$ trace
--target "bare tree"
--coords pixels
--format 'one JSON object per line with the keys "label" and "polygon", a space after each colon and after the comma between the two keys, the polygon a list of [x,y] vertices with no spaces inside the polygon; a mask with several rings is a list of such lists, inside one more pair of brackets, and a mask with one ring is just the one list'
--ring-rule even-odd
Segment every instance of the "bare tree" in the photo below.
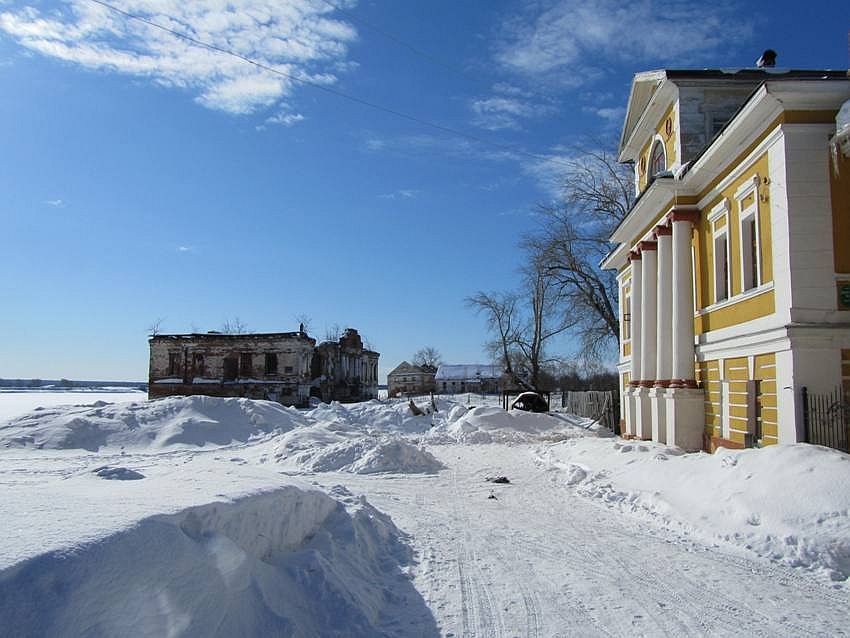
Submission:
{"label": "bare tree", "polygon": [[440,352],[434,347],[429,346],[419,349],[413,356],[413,364],[417,366],[431,368],[435,370],[439,367],[442,362],[442,358]]}
{"label": "bare tree", "polygon": [[324,341],[338,341],[342,335],[342,329],[338,323],[335,323],[330,326],[325,328],[325,332]]}
{"label": "bare tree", "polygon": [[564,303],[575,320],[574,331],[581,341],[583,357],[590,359],[595,358],[617,341],[619,333],[617,310],[618,289],[615,272],[601,270],[599,265],[610,249],[608,238],[628,213],[634,201],[632,172],[628,167],[618,164],[614,155],[606,150],[583,150],[569,164],[563,183],[563,197],[561,202],[539,206],[541,221],[539,230],[525,239],[524,245],[560,288]]}
{"label": "bare tree", "polygon": [[523,287],[525,291],[523,307],[524,315],[520,328],[515,332],[515,345],[522,355],[522,363],[527,369],[530,383],[536,389],[540,388],[541,374],[547,365],[556,363],[558,358],[546,358],[546,347],[552,338],[565,332],[575,325],[575,320],[563,308],[564,297],[563,290],[559,283],[550,273],[546,263],[537,259],[531,254],[530,262],[523,270]]}
{"label": "bare tree", "polygon": [[236,316],[232,319],[225,320],[221,328],[221,332],[225,334],[246,334],[248,331],[248,327],[245,323],[241,321],[239,317]]}
{"label": "bare tree", "polygon": [[299,324],[301,331],[308,334],[312,326],[312,317],[305,313],[301,313],[294,317],[295,321]]}
{"label": "bare tree", "polygon": [[161,326],[165,319],[162,317],[158,317],[148,326],[146,330],[148,334],[152,337],[161,334]]}
{"label": "bare tree", "polygon": [[515,370],[516,354],[515,350],[519,320],[518,313],[518,296],[512,292],[487,292],[480,291],[465,300],[466,304],[479,314],[483,314],[489,329],[495,336],[494,341],[485,345],[494,355],[494,359],[498,359],[504,367],[506,373],[514,380],[524,385]]}

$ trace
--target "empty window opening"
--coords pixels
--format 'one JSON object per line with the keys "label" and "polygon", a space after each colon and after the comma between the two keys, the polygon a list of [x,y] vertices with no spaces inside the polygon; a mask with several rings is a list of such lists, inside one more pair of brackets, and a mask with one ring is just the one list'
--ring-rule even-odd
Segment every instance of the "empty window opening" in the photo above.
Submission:
{"label": "empty window opening", "polygon": [[200,353],[194,353],[192,363],[193,375],[199,377],[203,377],[205,373],[205,366],[204,355]]}
{"label": "empty window opening", "polygon": [[241,353],[240,358],[240,373],[242,377],[249,377],[253,376],[252,356],[251,353]]}
{"label": "empty window opening", "polygon": [[180,363],[181,355],[178,351],[169,353],[168,376],[176,376],[180,374]]}
{"label": "empty window opening", "polygon": [[233,357],[224,358],[223,365],[223,377],[225,381],[234,381],[238,376],[238,368],[239,362],[237,358]]}
{"label": "empty window opening", "polygon": [[278,357],[276,353],[265,353],[265,374],[269,375],[273,375],[278,373]]}

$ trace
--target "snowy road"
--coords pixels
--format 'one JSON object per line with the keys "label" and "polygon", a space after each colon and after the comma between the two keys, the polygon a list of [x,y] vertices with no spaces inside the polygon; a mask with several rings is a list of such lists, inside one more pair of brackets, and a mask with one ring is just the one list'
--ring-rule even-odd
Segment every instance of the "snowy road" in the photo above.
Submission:
{"label": "snowy road", "polygon": [[[364,495],[408,534],[420,560],[413,581],[435,616],[442,635],[472,637],[533,636],[777,636],[848,635],[848,593],[810,574],[749,557],[735,548],[707,545],[573,495],[558,479],[558,473],[535,463],[534,446],[433,446],[428,448],[450,468],[435,476],[354,476],[350,474],[322,474],[315,477],[323,486],[342,484]],[[512,477],[511,485],[495,485],[484,480],[497,474]]]}

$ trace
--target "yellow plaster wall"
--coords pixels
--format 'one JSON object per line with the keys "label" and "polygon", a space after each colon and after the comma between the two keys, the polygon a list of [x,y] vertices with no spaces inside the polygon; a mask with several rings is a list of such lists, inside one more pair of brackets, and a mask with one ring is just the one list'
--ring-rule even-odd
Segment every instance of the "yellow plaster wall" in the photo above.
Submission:
{"label": "yellow plaster wall", "polygon": [[850,159],[839,153],[837,164],[831,164],[830,179],[830,189],[832,209],[835,273],[850,273]]}
{"label": "yellow plaster wall", "polygon": [[715,360],[697,362],[697,379],[704,391],[705,421],[705,431],[710,436],[722,436],[722,420],[721,387],[719,362]]}
{"label": "yellow plaster wall", "polygon": [[[765,153],[754,160],[742,174],[714,197],[704,208],[697,225],[694,241],[698,275],[697,308],[702,309],[714,303],[714,245],[712,224],[708,220],[708,213],[725,199],[729,201],[728,220],[717,225],[726,228],[729,238],[730,298],[731,304],[723,308],[706,313],[696,319],[695,330],[698,334],[748,321],[771,314],[775,311],[774,294],[770,291],[735,303],[733,297],[743,292],[741,245],[740,213],[754,198],[758,198],[759,232],[761,271],[761,285],[773,281],[773,267],[769,188],[763,181],[768,175],[768,157]],[[735,199],[735,191],[751,180],[758,174],[760,182],[752,199],[741,202]]]}
{"label": "yellow plaster wall", "polygon": [[[776,358],[774,353],[766,353],[749,357],[738,357],[721,360],[710,360],[698,362],[697,369],[698,380],[704,391],[705,421],[705,430],[708,436],[723,436],[723,399],[722,382],[728,380],[728,395],[730,423],[729,439],[744,444],[747,430],[748,408],[747,382],[751,380],[760,382],[755,399],[757,404],[756,419],[761,422],[762,445],[778,444],[778,430],[776,377],[775,364]],[[750,365],[754,371],[750,380]]]}
{"label": "yellow plaster wall", "polygon": [[755,356],[754,361],[754,380],[760,381],[759,388],[756,398],[758,406],[757,420],[761,421],[762,445],[778,444],[777,388],[776,383],[776,357],[774,352]]}

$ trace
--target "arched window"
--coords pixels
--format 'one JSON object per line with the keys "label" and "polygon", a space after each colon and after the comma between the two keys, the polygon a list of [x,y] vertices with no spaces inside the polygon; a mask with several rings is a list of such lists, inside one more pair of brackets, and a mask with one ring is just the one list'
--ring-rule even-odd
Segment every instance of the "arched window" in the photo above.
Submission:
{"label": "arched window", "polygon": [[652,149],[650,156],[650,168],[649,175],[650,179],[654,178],[657,174],[666,170],[666,161],[664,145],[660,141],[656,141]]}

